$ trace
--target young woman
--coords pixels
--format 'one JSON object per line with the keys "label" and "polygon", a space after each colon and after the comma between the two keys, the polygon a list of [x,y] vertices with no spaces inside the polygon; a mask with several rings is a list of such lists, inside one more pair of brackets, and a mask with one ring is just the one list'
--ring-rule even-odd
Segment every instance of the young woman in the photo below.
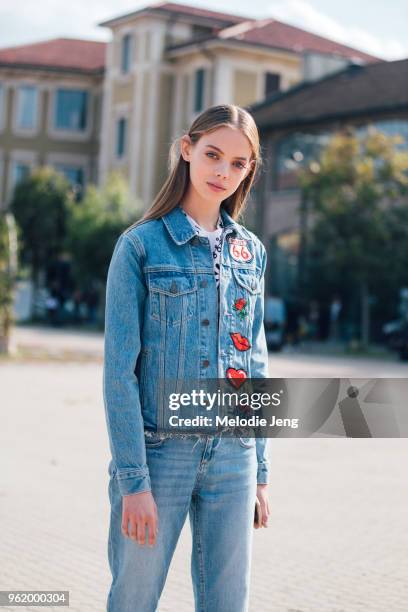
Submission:
{"label": "young woman", "polygon": [[[268,472],[267,438],[227,436],[222,431],[179,435],[163,431],[167,413],[163,381],[171,379],[181,384],[184,379],[227,379],[234,387],[245,378],[268,378],[268,358],[263,321],[266,250],[258,238],[236,221],[244,207],[260,161],[259,135],[251,114],[236,105],[220,105],[209,108],[195,119],[188,133],[172,144],[170,174],[152,205],[143,218],[122,233],[115,246],[107,278],[104,373],[104,400],[112,459],[109,464],[111,513],[108,552],[112,581],[107,604],[108,612],[155,612],[182,527],[189,513],[193,541],[191,566],[196,612],[246,612],[248,604],[253,527],[267,526],[269,511],[267,492]],[[259,524],[254,524],[255,501],[259,510]]]}

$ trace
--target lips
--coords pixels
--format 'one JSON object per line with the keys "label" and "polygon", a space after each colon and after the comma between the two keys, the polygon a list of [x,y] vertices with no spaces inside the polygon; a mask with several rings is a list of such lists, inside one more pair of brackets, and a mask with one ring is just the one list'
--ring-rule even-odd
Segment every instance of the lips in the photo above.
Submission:
{"label": "lips", "polygon": [[221,186],[211,182],[207,182],[207,184],[211,187],[220,191],[224,191],[226,189]]}
{"label": "lips", "polygon": [[239,332],[234,332],[236,333],[230,333],[230,335],[236,348],[240,351],[244,351],[248,350],[251,346],[248,339],[240,334]]}

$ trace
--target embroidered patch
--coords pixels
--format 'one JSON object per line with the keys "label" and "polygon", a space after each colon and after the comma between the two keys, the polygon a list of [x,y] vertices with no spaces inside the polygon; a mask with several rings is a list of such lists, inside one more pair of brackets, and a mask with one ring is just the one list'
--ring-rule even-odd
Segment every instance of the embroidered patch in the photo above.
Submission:
{"label": "embroidered patch", "polygon": [[251,346],[249,341],[247,337],[242,336],[239,332],[234,332],[236,333],[231,332],[230,335],[234,344],[235,348],[240,351],[245,351],[252,347]]}
{"label": "embroidered patch", "polygon": [[248,241],[245,239],[232,238],[228,238],[229,247],[229,251],[232,258],[236,261],[242,263],[246,263],[252,260],[253,256],[248,247]]}
{"label": "embroidered patch", "polygon": [[241,369],[237,369],[230,367],[231,368],[227,368],[226,373],[227,377],[232,385],[236,388],[238,389],[244,382],[247,377],[247,374],[245,370]]}
{"label": "embroidered patch", "polygon": [[249,314],[247,310],[246,311],[247,301],[245,298],[240,298],[235,301],[235,302],[233,306],[234,310],[236,310],[238,314],[238,316],[242,319]]}

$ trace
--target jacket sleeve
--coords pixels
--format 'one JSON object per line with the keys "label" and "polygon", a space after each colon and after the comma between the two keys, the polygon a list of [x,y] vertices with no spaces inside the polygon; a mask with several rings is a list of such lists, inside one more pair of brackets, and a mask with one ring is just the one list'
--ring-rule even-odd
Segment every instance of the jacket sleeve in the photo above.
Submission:
{"label": "jacket sleeve", "polygon": [[143,421],[139,395],[139,382],[135,374],[135,365],[141,348],[140,329],[143,318],[144,303],[147,292],[140,263],[144,253],[143,247],[138,238],[123,232],[116,243],[108,270],[106,292],[103,385],[105,412],[112,458],[117,470],[116,476],[121,494],[126,495],[152,490],[147,463]]}
{"label": "jacket sleeve", "polygon": [[[255,305],[253,326],[252,339],[251,366],[251,378],[269,378],[268,353],[264,325],[264,292],[265,282],[264,278],[267,260],[267,254],[264,246],[261,242],[262,256],[261,276],[260,285],[261,290],[257,297]],[[258,465],[257,476],[257,484],[268,484],[269,476],[268,438],[258,438],[256,440],[256,449]]]}

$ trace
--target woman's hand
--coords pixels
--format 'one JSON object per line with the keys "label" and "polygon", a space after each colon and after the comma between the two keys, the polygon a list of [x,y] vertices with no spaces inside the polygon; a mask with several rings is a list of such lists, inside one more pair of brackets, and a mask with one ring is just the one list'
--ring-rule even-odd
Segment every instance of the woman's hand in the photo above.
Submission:
{"label": "woman's hand", "polygon": [[268,527],[268,524],[267,524],[270,513],[269,507],[269,503],[267,490],[268,484],[257,484],[257,491],[256,495],[260,504],[258,507],[259,517],[259,525],[254,525],[255,529],[262,527]]}
{"label": "woman's hand", "polygon": [[146,542],[146,524],[148,528],[148,545],[153,546],[156,542],[156,536],[158,529],[158,516],[157,507],[151,491],[144,491],[144,492],[123,496],[122,521],[121,530],[123,535],[137,542],[143,546]]}

